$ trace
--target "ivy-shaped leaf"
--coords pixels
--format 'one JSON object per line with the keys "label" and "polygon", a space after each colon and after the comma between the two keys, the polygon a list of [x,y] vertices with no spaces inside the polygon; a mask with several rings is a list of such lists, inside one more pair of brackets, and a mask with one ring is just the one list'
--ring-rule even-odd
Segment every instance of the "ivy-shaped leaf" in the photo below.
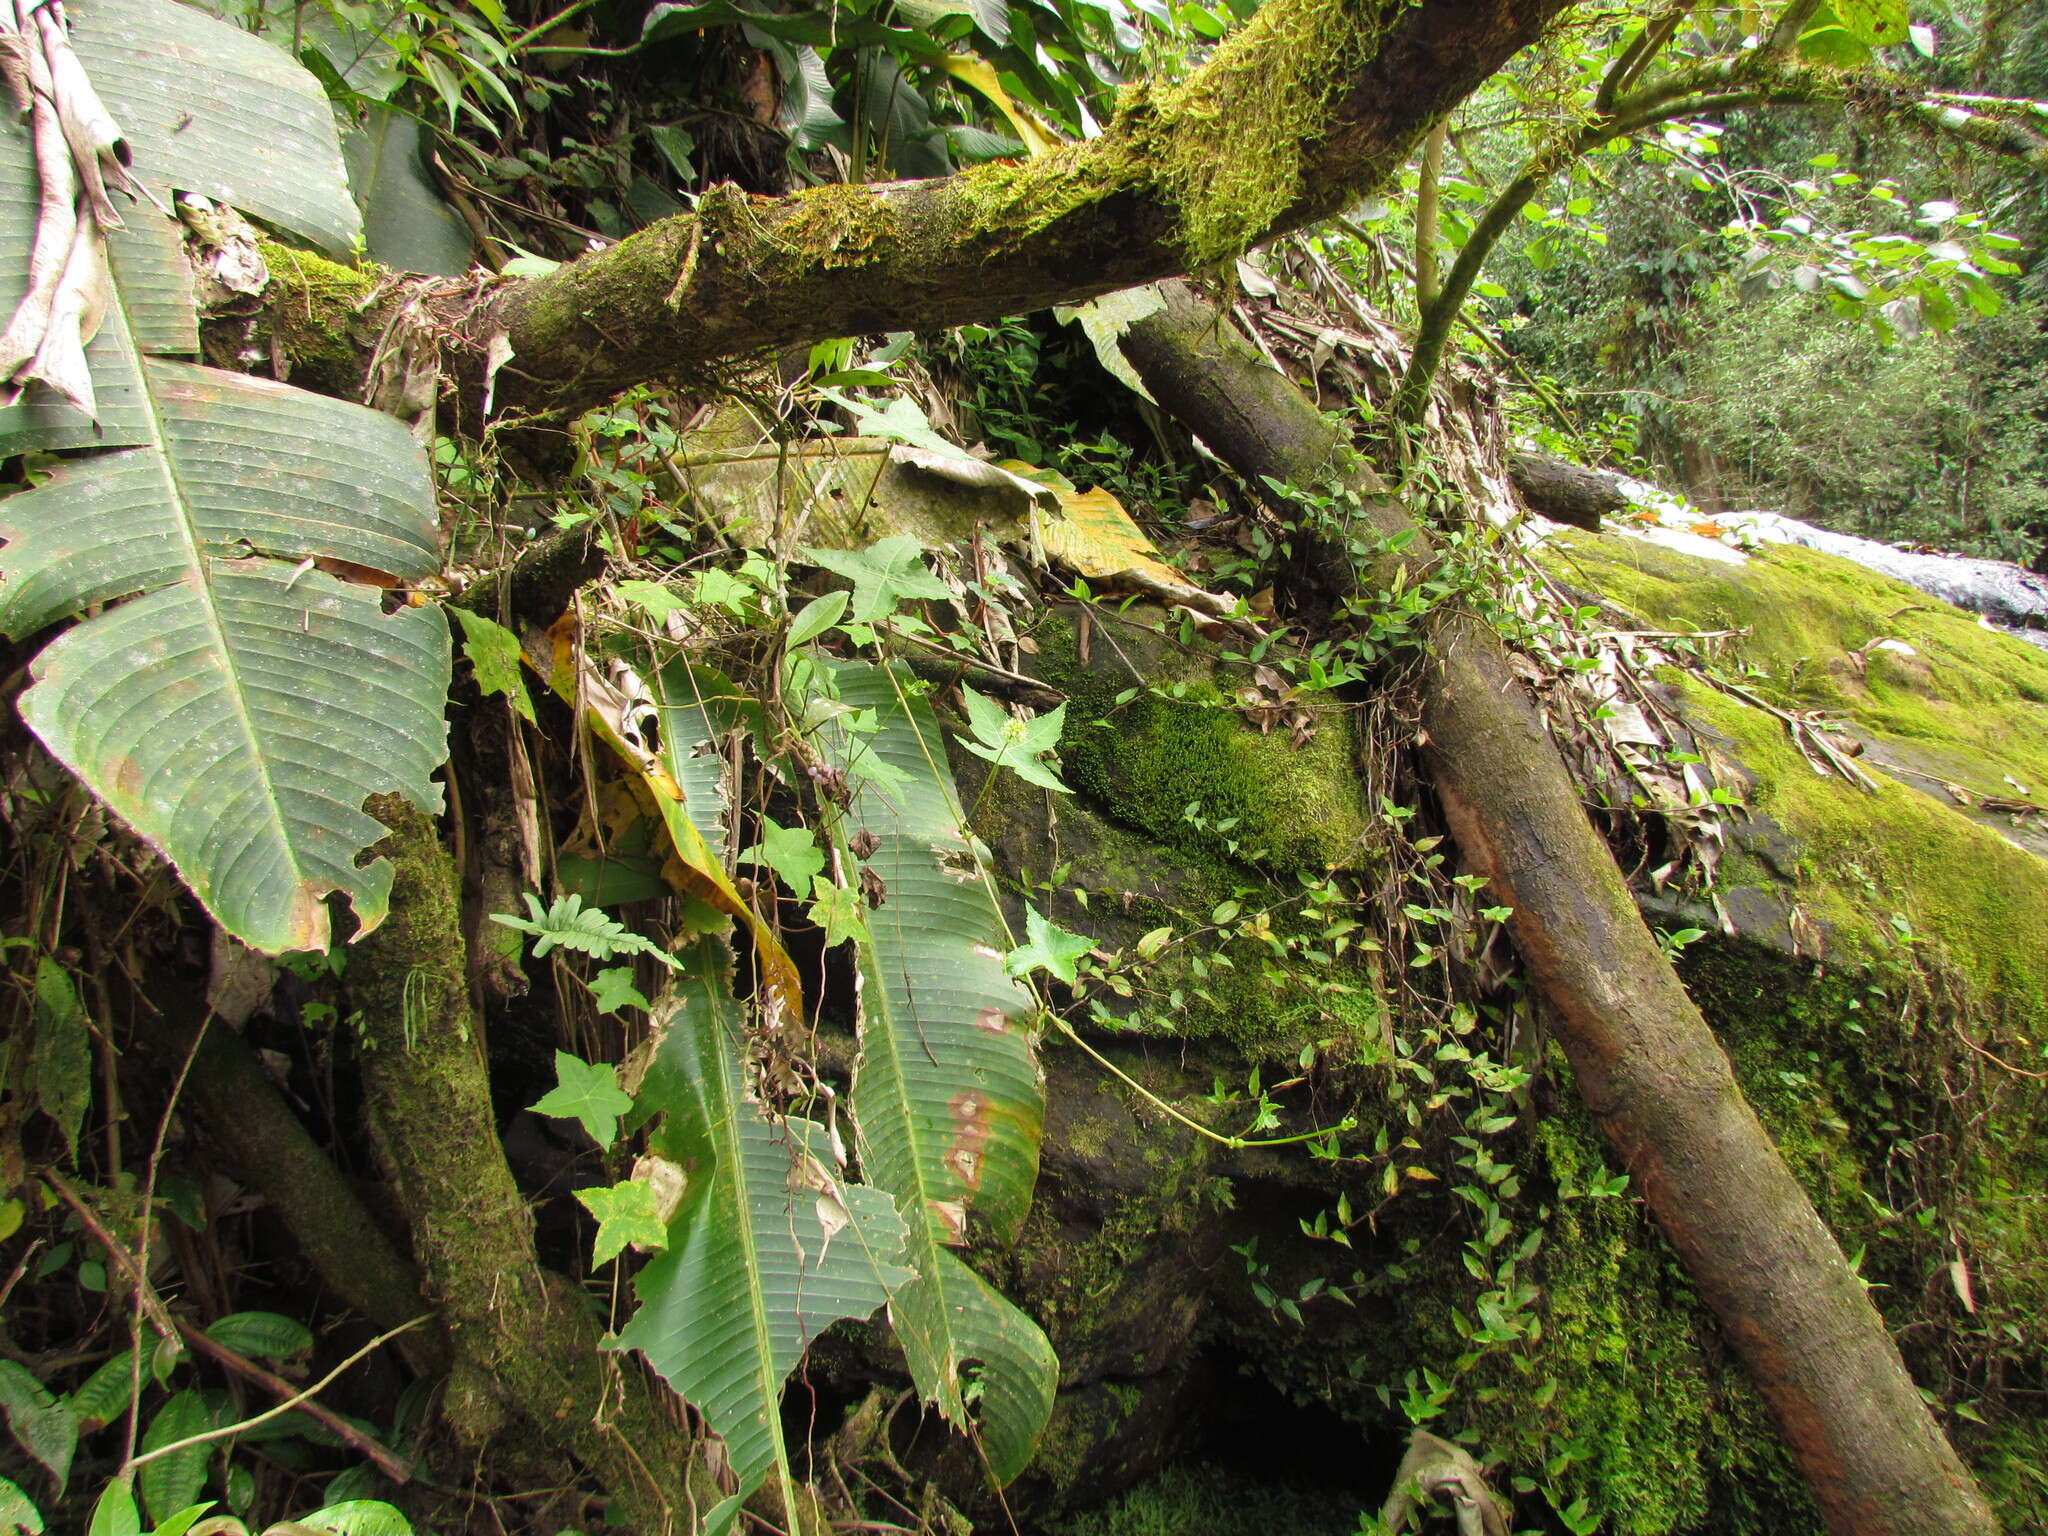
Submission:
{"label": "ivy-shaped leaf", "polygon": [[610,1064],[591,1064],[572,1054],[557,1049],[555,1056],[558,1085],[530,1107],[535,1113],[579,1121],[601,1148],[608,1150],[616,1139],[619,1119],[632,1109],[634,1100],[618,1086],[616,1067]]}
{"label": "ivy-shaped leaf", "polygon": [[644,1011],[649,1007],[649,1001],[636,987],[633,970],[627,966],[606,968],[590,980],[589,988],[593,1003],[600,1012],[611,1013],[628,1006],[638,1007]]}
{"label": "ivy-shaped leaf", "polygon": [[659,1199],[650,1182],[633,1179],[611,1186],[575,1190],[575,1197],[599,1222],[594,1245],[593,1264],[599,1267],[611,1261],[629,1245],[644,1251],[660,1251],[668,1245],[667,1224],[659,1208]]}
{"label": "ivy-shaped leaf", "polygon": [[829,949],[849,940],[866,940],[868,933],[859,892],[853,889],[836,885],[822,874],[813,880],[814,900],[808,912],[810,919],[825,929],[825,947]]}
{"label": "ivy-shaped leaf", "polygon": [[1006,971],[1013,976],[1022,977],[1042,968],[1069,985],[1077,981],[1076,963],[1093,948],[1093,940],[1070,932],[1048,921],[1034,908],[1026,908],[1026,943],[1008,952],[1005,961]]}
{"label": "ivy-shaped leaf", "polygon": [[784,828],[771,818],[763,815],[759,842],[740,853],[740,862],[764,865],[774,871],[788,889],[799,894],[809,891],[813,879],[826,868],[826,857],[810,829],[802,827]]}
{"label": "ivy-shaped leaf", "polygon": [[448,606],[466,634],[462,652],[471,663],[478,688],[487,697],[504,694],[528,723],[535,721],[534,708],[524,680],[520,640],[514,633],[486,617],[456,605]]}
{"label": "ivy-shaped leaf", "polygon": [[847,619],[854,623],[869,623],[890,613],[904,599],[946,599],[952,593],[925,565],[923,546],[912,535],[900,534],[885,538],[863,550],[804,549],[803,558],[854,583]]}
{"label": "ivy-shaped leaf", "polygon": [[999,703],[963,686],[961,690],[974,739],[960,742],[967,752],[1010,770],[1029,783],[1060,793],[1071,792],[1043,759],[1057,748],[1063,730],[1066,706],[1064,702],[1048,713],[1028,720],[1011,715]]}

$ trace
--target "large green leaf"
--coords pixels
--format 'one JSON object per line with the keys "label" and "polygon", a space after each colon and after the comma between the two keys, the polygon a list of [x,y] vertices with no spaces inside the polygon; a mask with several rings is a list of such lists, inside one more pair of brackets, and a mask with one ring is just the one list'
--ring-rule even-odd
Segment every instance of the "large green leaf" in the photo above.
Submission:
{"label": "large green leaf", "polygon": [[1006,1484],[1027,1464],[1051,1408],[1057,1377],[1057,1357],[1036,1325],[946,1249],[967,1241],[970,1213],[979,1214],[1003,1240],[1013,1240],[1029,1207],[1043,1122],[1043,1091],[1028,1030],[1032,999],[1004,970],[1002,956],[1010,946],[990,888],[981,847],[967,837],[940,730],[928,707],[905,692],[908,675],[854,664],[834,670],[841,703],[875,713],[872,735],[828,727],[826,748],[857,787],[847,810],[828,814],[830,833],[847,868],[860,833],[876,839],[864,863],[881,882],[881,904],[866,914],[867,941],[857,941],[861,979],[860,1053],[851,1094],[864,1175],[893,1194],[911,1227],[910,1257],[919,1277],[891,1300],[891,1317],[920,1389],[952,1423],[976,1436],[993,1477]]}
{"label": "large green leaf", "polygon": [[342,166],[332,111],[318,82],[291,55],[241,29],[174,0],[72,0],[65,6],[78,54],[100,97],[129,139],[136,178],[156,188],[201,193],[309,239],[334,255],[348,255],[362,233]]}
{"label": "large green leaf", "polygon": [[150,359],[143,368],[150,438],[143,446],[63,464],[45,484],[0,502],[0,627],[18,638],[93,603],[144,593],[69,630],[38,657],[21,713],[53,753],[170,860],[227,931],[260,950],[327,947],[326,892],[345,891],[366,927],[382,920],[392,874],[387,862],[354,862],[384,829],[361,809],[366,796],[392,790],[430,807],[440,802],[430,775],[446,752],[442,710],[450,667],[446,621],[430,608],[383,614],[377,591],[286,562],[324,556],[415,580],[438,567],[430,487],[422,456],[398,421],[358,407],[213,369]]}
{"label": "large green leaf", "polygon": [[[420,579],[439,569],[438,530],[426,458],[398,421],[353,405],[156,355],[196,350],[196,317],[177,226],[142,202],[109,241],[116,300],[88,351],[100,413],[94,422],[35,385],[0,415],[0,454],[95,447],[117,451],[66,460],[36,487],[0,501],[0,628],[18,638],[107,603],[42,651],[20,710],[51,751],[167,857],[228,932],[262,950],[326,947],[329,891],[347,893],[363,927],[382,920],[391,881],[389,864],[356,862],[385,829],[362,809],[369,795],[392,791],[436,807],[449,653],[446,623],[430,608],[385,612],[376,586]],[[309,75],[278,49],[170,0],[88,0],[72,9],[80,55],[132,145],[137,176],[160,189],[201,191],[343,250],[358,237],[326,101]],[[0,313],[10,312],[23,287],[37,185],[25,129],[0,124]]]}
{"label": "large green leaf", "polygon": [[831,1169],[823,1128],[805,1120],[769,1116],[744,1085],[738,1006],[730,994],[727,951],[716,940],[704,940],[689,959],[689,978],[654,1010],[658,1042],[638,1096],[639,1105],[666,1117],[651,1139],[652,1151],[680,1166],[686,1180],[682,1201],[668,1225],[668,1246],[635,1279],[640,1308],[615,1341],[619,1348],[637,1348],[722,1438],[738,1490],[703,1521],[708,1536],[724,1530],[743,1499],[773,1473],[789,1509],[799,1507],[778,1409],[782,1383],[814,1336],[836,1319],[872,1315],[906,1279],[904,1225],[886,1193],[843,1183]]}
{"label": "large green leaf", "polygon": [[363,210],[367,252],[373,259],[401,271],[460,275],[472,266],[473,242],[469,230],[428,179],[421,160],[419,121],[390,106],[374,106],[341,145],[359,203]]}

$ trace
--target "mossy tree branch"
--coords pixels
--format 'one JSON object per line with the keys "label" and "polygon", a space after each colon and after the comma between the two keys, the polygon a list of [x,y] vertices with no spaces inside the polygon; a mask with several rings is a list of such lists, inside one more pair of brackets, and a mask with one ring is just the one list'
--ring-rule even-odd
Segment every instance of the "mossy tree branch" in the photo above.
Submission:
{"label": "mossy tree branch", "polygon": [[496,398],[516,411],[576,411],[649,379],[683,377],[721,358],[855,333],[948,327],[1086,298],[1226,259],[1258,241],[1329,215],[1390,178],[1428,127],[1546,28],[1567,0],[1271,0],[1180,85],[1130,88],[1101,136],[1017,166],[991,165],[928,181],[820,187],[784,199],[751,198],[727,186],[705,194],[694,213],[669,219],[547,276],[504,286],[476,336],[502,323],[516,354],[497,379]]}

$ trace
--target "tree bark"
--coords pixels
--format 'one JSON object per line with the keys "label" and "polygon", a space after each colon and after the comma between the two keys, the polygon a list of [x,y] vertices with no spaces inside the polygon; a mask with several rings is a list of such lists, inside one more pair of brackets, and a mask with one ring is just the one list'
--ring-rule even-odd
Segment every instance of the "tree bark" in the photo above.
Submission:
{"label": "tree bark", "polygon": [[1255,243],[1332,214],[1392,176],[1425,129],[1543,31],[1568,0],[1270,0],[1181,85],[1129,88],[1102,135],[1016,166],[984,165],[945,179],[817,188],[783,199],[752,198],[728,186],[706,192],[694,213],[664,220],[602,252],[500,290],[468,331],[477,376],[489,336],[503,329],[515,356],[496,378],[496,399],[514,410],[570,412],[604,402],[634,383],[687,376],[721,359],[835,337],[909,328],[931,330],[1072,302],[1230,258]]}
{"label": "tree bark", "polygon": [[1596,531],[1603,515],[1621,510],[1629,504],[1616,477],[1542,455],[1518,452],[1509,456],[1508,468],[1512,485],[1531,509],[1552,520]]}
{"label": "tree bark", "polygon": [[[339,1299],[382,1333],[416,1318],[424,1308],[418,1276],[383,1230],[378,1227],[334,1162],[318,1146],[251,1053],[224,1023],[214,1020],[193,1054],[185,1100],[205,1123],[207,1153],[276,1209],[314,1269]],[[393,1341],[409,1365],[424,1375],[447,1370],[447,1343],[438,1331],[413,1330]],[[189,1032],[168,1033],[153,1044],[153,1057],[173,1070],[189,1046]]]}
{"label": "tree bark", "polygon": [[[1577,788],[1495,632],[1463,610],[1447,609],[1432,624],[1422,699],[1427,763],[1463,857],[1499,903],[1513,908],[1509,929],[1547,1003],[1584,1100],[1782,1426],[1831,1531],[1843,1536],[1983,1536],[1999,1527],[1973,1481],[1925,1409],[1877,1311],[1741,1093],[1726,1056],[1649,932],[1608,849],[1583,812]],[[1128,331],[1124,350],[1157,399],[1245,477],[1314,487],[1340,475],[1358,495],[1375,533],[1385,537],[1417,526],[1367,469],[1349,463],[1336,430],[1211,309],[1176,283],[1168,307]],[[1422,536],[1401,556],[1419,573],[1432,556]]]}
{"label": "tree bark", "polygon": [[395,872],[388,918],[353,946],[348,975],[349,997],[361,1013],[362,1061],[372,1142],[407,1220],[424,1288],[445,1323],[454,1358],[443,1412],[464,1443],[481,1447],[514,1423],[589,1469],[618,1503],[631,1529],[646,1536],[696,1530],[697,1496],[706,1510],[719,1497],[677,1416],[656,1398],[636,1361],[601,1350],[598,1323],[567,1281],[543,1271],[536,1256],[529,1213],[505,1160],[485,1074],[481,1040],[470,1012],[457,878],[430,819],[397,796],[379,796],[369,806],[394,832],[375,850],[391,859]]}

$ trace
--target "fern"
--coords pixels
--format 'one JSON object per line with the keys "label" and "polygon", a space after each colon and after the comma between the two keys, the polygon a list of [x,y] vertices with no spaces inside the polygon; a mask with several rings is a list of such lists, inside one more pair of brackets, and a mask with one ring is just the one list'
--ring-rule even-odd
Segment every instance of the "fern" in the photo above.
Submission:
{"label": "fern", "polygon": [[492,913],[491,921],[534,937],[533,955],[539,959],[558,946],[606,960],[622,955],[647,955],[672,969],[679,969],[678,962],[652,942],[632,932],[597,908],[585,908],[580,894],[565,895],[545,909],[533,892],[523,894],[531,918]]}

